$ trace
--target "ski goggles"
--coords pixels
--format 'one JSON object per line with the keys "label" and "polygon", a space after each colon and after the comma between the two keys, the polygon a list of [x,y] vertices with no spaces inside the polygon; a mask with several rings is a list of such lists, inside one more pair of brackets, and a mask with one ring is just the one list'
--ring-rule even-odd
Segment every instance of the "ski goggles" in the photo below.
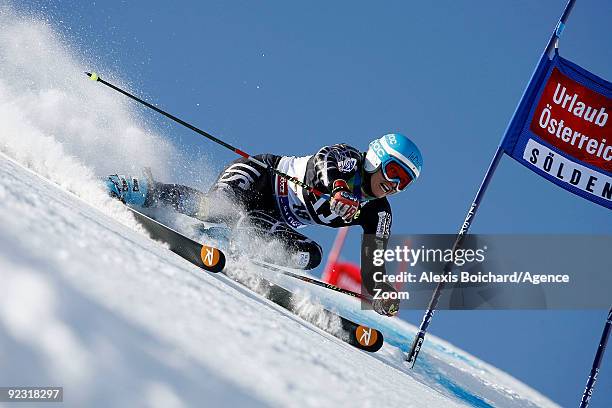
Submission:
{"label": "ski goggles", "polygon": [[382,172],[383,176],[386,180],[390,182],[395,183],[395,187],[397,192],[404,190],[413,180],[413,178],[409,171],[400,163],[394,159],[390,160],[382,166]]}

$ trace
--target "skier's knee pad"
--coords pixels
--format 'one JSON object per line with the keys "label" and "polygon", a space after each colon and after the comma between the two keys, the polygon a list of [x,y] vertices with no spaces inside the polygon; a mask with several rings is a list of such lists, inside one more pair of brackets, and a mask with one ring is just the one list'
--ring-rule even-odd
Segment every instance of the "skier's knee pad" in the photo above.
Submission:
{"label": "skier's knee pad", "polygon": [[[292,268],[308,270],[315,268],[321,263],[323,251],[321,247],[314,241],[296,231],[279,218],[281,215],[260,210],[256,210],[248,213],[236,226],[243,229],[246,224],[246,229],[254,232],[261,237],[267,237],[281,243],[285,250],[283,254],[269,254],[265,256],[271,263]],[[246,222],[243,226],[242,222]]]}
{"label": "skier's knee pad", "polygon": [[321,262],[322,258],[322,249],[315,241],[309,240],[304,240],[295,242],[296,255],[298,259],[296,260],[300,269],[308,270],[316,268]]}

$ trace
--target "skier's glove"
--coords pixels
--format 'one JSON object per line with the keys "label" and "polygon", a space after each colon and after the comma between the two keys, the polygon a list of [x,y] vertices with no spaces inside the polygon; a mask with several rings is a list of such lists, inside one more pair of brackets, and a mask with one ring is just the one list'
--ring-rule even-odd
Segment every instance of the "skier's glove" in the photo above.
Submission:
{"label": "skier's glove", "polygon": [[397,291],[393,286],[386,282],[376,282],[374,293],[374,298],[372,302],[372,306],[375,311],[381,315],[392,316],[396,315],[399,311],[400,301],[397,297]]}
{"label": "skier's glove", "polygon": [[352,194],[345,180],[337,180],[333,183],[332,196],[330,203],[330,208],[332,212],[341,217],[347,222],[351,222],[355,216],[359,208],[360,202],[356,196]]}

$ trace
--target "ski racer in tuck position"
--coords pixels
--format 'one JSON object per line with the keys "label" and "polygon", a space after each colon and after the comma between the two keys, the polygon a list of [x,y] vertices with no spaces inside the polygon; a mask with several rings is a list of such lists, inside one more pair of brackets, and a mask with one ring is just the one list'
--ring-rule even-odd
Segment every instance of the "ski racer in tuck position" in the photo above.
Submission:
{"label": "ski racer in tuck position", "polygon": [[[288,254],[281,263],[292,268],[311,269],[319,265],[322,258],[322,249],[317,243],[295,230],[310,224],[317,224],[335,228],[360,224],[363,230],[361,254],[362,288],[370,294],[395,291],[391,284],[373,281],[372,252],[376,249],[385,249],[389,238],[392,218],[391,207],[386,197],[404,190],[419,176],[422,168],[422,156],[416,145],[405,136],[396,133],[385,135],[371,142],[367,151],[363,153],[348,144],[337,144],[323,147],[312,156],[299,157],[265,154],[254,156],[260,161],[331,196],[329,201],[312,193],[248,159],[239,158],[225,168],[207,193],[179,184],[167,184],[154,181],[151,176],[138,178],[112,175],[105,181],[109,194],[132,206],[150,207],[167,206],[179,212],[204,221],[222,222],[233,230],[245,228],[262,236],[281,242]],[[399,308],[399,300],[394,296],[385,296],[385,299],[374,299],[372,307],[381,315],[395,315]],[[240,211],[234,209],[239,205]]]}

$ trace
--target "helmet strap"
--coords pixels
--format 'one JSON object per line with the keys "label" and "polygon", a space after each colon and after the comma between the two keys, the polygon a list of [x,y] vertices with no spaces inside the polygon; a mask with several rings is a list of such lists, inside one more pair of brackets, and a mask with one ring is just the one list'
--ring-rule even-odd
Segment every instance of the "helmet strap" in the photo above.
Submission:
{"label": "helmet strap", "polygon": [[368,201],[372,200],[376,198],[371,190],[371,178],[374,173],[370,173],[366,171],[365,170],[362,165],[361,173],[362,179],[361,187],[361,191],[363,195],[364,200]]}

